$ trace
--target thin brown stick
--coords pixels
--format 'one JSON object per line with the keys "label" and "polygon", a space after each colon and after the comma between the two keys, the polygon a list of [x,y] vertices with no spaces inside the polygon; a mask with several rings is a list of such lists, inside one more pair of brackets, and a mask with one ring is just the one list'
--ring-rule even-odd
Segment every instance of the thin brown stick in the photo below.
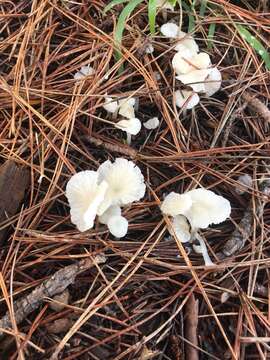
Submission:
{"label": "thin brown stick", "polygon": [[[21,299],[17,300],[14,304],[14,317],[17,324],[21,323],[31,312],[35,310],[39,307],[46,297],[52,297],[57,294],[62,293],[68,286],[74,282],[77,275],[83,271],[95,265],[95,264],[104,263],[106,260],[105,256],[101,255],[97,255],[94,259],[85,259],[63,268],[59,270],[53,275],[48,279],[44,281],[34,290],[32,292]],[[6,329],[11,327],[11,321],[9,311],[0,319],[0,329]],[[0,331],[0,337],[4,335],[4,331]]]}
{"label": "thin brown stick", "polygon": [[[192,293],[185,305],[185,337],[189,342],[190,343],[187,342],[185,346],[185,354],[186,359],[193,360],[198,360],[199,358],[198,349],[196,348],[198,345],[197,331],[198,321],[198,300],[195,300],[194,294]],[[194,346],[190,345],[193,344]]]}

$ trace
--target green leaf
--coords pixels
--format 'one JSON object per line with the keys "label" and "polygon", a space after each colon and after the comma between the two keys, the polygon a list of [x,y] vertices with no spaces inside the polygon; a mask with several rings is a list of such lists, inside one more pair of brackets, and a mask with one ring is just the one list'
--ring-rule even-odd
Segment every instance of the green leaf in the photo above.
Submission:
{"label": "green leaf", "polygon": [[206,11],[207,5],[208,0],[201,0],[201,4],[199,13],[201,17],[204,17]]}
{"label": "green leaf", "polygon": [[128,1],[129,0],[113,0],[104,8],[103,13],[105,14],[115,6],[121,4],[122,4]]}
{"label": "green leaf", "polygon": [[183,1],[182,0],[182,5],[184,8],[188,13],[189,21],[188,32],[193,32],[195,29],[195,21],[194,17],[191,13],[191,10],[189,6]]}
{"label": "green leaf", "polygon": [[244,26],[240,25],[236,25],[236,27],[239,33],[244,40],[255,50],[262,59],[264,62],[268,70],[270,70],[270,55],[267,50],[258,39],[249,32]]}
{"label": "green leaf", "polygon": [[124,28],[125,28],[127,18],[128,18],[133,11],[143,0],[131,0],[124,8],[120,14],[118,20],[116,27],[114,36],[115,44],[118,49],[116,50],[115,57],[117,61],[120,60],[122,56],[121,51],[121,46]]}
{"label": "green leaf", "polygon": [[156,16],[157,6],[157,0],[148,0],[148,18],[150,29],[151,34],[154,35],[155,31]]}
{"label": "green leaf", "polygon": [[177,0],[168,0],[169,4],[170,3],[174,8],[177,2]]}
{"label": "green leaf", "polygon": [[208,45],[208,49],[212,49],[213,45],[213,40],[215,32],[216,26],[216,24],[215,23],[211,23],[209,27],[208,36],[207,35],[208,42],[207,40]]}

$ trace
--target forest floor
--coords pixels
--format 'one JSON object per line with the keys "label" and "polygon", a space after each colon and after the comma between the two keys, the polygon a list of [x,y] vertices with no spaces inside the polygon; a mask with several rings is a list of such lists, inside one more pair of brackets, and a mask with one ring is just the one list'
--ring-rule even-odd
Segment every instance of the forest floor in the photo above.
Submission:
{"label": "forest floor", "polygon": [[[124,4],[117,5],[104,15],[103,10],[108,3],[101,0],[31,0],[5,1],[0,1],[0,240],[0,317],[9,316],[10,322],[0,319],[0,359],[115,359],[162,359],[166,360],[227,359],[265,359],[270,357],[270,332],[269,241],[270,219],[269,195],[270,159],[269,58],[260,52],[270,44],[270,4],[268,0],[232,0],[186,1],[176,5],[174,11],[159,11],[156,20],[156,34],[150,37],[146,1],[142,1],[127,19],[123,39],[122,59],[116,63],[113,35]],[[123,210],[129,222],[128,234],[122,239],[115,238],[98,222],[93,229],[80,233],[70,221],[70,210],[65,193],[66,184],[72,175],[81,170],[95,170],[107,159],[114,160],[119,156],[134,161],[144,175],[147,187],[144,198]],[[229,200],[233,211],[227,221],[202,231],[214,266],[206,268],[202,256],[169,234],[166,221],[159,206],[165,195],[172,191],[181,193],[197,187],[205,187]],[[161,37],[160,26],[167,21],[179,22],[182,18],[182,31],[190,29],[201,50],[208,53],[221,72],[223,79],[221,89],[211,97],[202,96],[198,105],[191,110],[183,110],[176,107],[174,97],[180,83],[175,81],[171,60],[174,53],[172,40]],[[160,121],[159,127],[150,131],[144,128],[127,145],[125,133],[114,127],[112,117],[102,108],[106,95],[123,98],[132,96],[137,99],[136,117],[143,122],[156,115]],[[83,65],[90,65],[95,71],[80,82],[73,78]],[[243,174],[249,174],[253,182],[244,187],[238,179]],[[64,305],[56,307],[52,295],[65,291],[58,300]],[[241,35],[240,26],[246,29],[252,38]],[[146,53],[146,46],[153,44],[154,53]]]}

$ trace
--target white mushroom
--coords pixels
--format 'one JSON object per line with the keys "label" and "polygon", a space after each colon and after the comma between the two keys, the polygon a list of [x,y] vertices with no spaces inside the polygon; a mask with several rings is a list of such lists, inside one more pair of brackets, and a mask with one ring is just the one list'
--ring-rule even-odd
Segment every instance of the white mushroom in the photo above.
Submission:
{"label": "white mushroom", "polygon": [[189,52],[193,55],[194,55],[199,52],[199,47],[198,45],[192,36],[184,32],[180,31],[178,31],[177,37],[179,40],[174,48],[177,51],[183,51],[183,47],[184,47],[189,50]]}
{"label": "white mushroom", "polygon": [[170,216],[174,216],[182,214],[184,215],[192,205],[192,201],[188,194],[179,194],[174,192],[170,192],[164,199],[164,200],[161,205],[161,211],[165,214]]}
{"label": "white mushroom", "polygon": [[160,122],[158,118],[156,117],[154,117],[145,122],[143,124],[144,127],[149,130],[155,129],[159,126]]}
{"label": "white mushroom", "polygon": [[103,180],[98,183],[98,176],[97,172],[91,171],[82,171],[72,176],[68,182],[66,188],[66,196],[68,200],[70,206],[71,222],[77,226],[78,230],[82,232],[92,228],[94,224],[94,221],[98,211],[99,207],[104,200],[108,187],[108,184]]}
{"label": "white mushroom", "polygon": [[80,70],[79,71],[75,73],[74,78],[76,80],[80,80],[85,78],[86,77],[94,74],[94,69],[89,65],[85,65],[87,66],[82,66]]}
{"label": "white mushroom", "polygon": [[121,216],[121,210],[120,206],[114,205],[112,206],[110,206],[103,214],[99,216],[99,222],[102,224],[107,225],[108,222],[111,217],[116,216]]}
{"label": "white mushroom", "polygon": [[197,93],[191,92],[193,91],[183,90],[177,90],[175,93],[175,100],[176,106],[178,106],[180,108],[191,109],[197,105],[199,103],[200,99]]}
{"label": "white mushroom", "polygon": [[206,245],[202,237],[197,233],[195,234],[196,238],[200,243],[200,245],[197,245],[193,244],[193,249],[195,252],[203,255],[203,258],[206,266],[213,266],[214,264],[211,259],[208,253]]}
{"label": "white mushroom", "polygon": [[184,85],[188,85],[189,86],[196,92],[206,92],[205,85],[205,80],[211,71],[211,69],[204,69],[200,70],[194,70],[186,74],[184,74],[176,76],[176,79],[181,81]]}
{"label": "white mushroom", "polygon": [[180,215],[176,215],[178,216],[173,217],[172,224],[172,228],[175,234],[180,241],[184,243],[190,241],[191,237],[190,231],[190,227],[185,216]]}
{"label": "white mushroom", "polygon": [[114,100],[110,97],[106,96],[105,98],[105,102],[103,106],[103,107],[107,112],[111,113],[115,113],[118,109],[118,107],[119,105],[117,100]]}
{"label": "white mushroom", "polygon": [[179,27],[175,24],[171,22],[170,22],[163,24],[160,29],[161,33],[166,37],[171,38],[176,38],[178,35],[179,31]]}
{"label": "white mushroom", "polygon": [[135,103],[135,98],[130,98],[128,99],[123,99],[119,100],[119,115],[129,119],[134,118],[135,118],[135,113],[134,109]]}
{"label": "white mushroom", "polygon": [[199,188],[190,191],[186,193],[191,199],[192,204],[190,208],[182,214],[187,217],[191,225],[192,229],[203,229],[207,228],[210,224],[218,224],[226,220],[230,216],[231,210],[231,206],[229,201],[223,197],[218,195],[211,191],[203,188]]}
{"label": "white mushroom", "polygon": [[139,200],[144,196],[145,192],[145,188],[144,178],[142,174],[140,169],[134,163],[123,158],[117,158],[113,164],[108,160],[103,163],[98,169],[99,179],[100,182],[105,181],[108,185],[104,200],[100,208],[99,206],[98,215],[102,215],[110,206],[115,205],[121,206],[126,205]]}
{"label": "white mushroom", "polygon": [[210,72],[206,79],[204,86],[205,86],[205,93],[209,96],[211,96],[219,90],[221,86],[222,80],[222,76],[219,70],[215,67],[211,69],[210,68]]}
{"label": "white mushroom", "polygon": [[131,135],[136,135],[140,132],[141,128],[141,121],[137,118],[131,118],[127,120],[121,120],[113,125],[117,128],[122,130]]}
{"label": "white mushroom", "polygon": [[242,188],[238,187],[234,190],[240,195],[243,195],[246,191],[247,189],[245,188],[252,188],[253,184],[253,181],[250,175],[249,174],[245,174],[240,176],[239,176],[237,180],[239,183],[245,187],[244,189],[241,187]]}
{"label": "white mushroom", "polygon": [[152,54],[154,51],[154,46],[151,44],[147,44],[146,48],[145,49],[145,53],[148,54]]}
{"label": "white mushroom", "polygon": [[119,216],[115,215],[117,216],[112,216],[108,221],[107,225],[109,230],[111,234],[118,238],[122,238],[123,237],[127,234],[128,226],[128,222],[123,216]]}

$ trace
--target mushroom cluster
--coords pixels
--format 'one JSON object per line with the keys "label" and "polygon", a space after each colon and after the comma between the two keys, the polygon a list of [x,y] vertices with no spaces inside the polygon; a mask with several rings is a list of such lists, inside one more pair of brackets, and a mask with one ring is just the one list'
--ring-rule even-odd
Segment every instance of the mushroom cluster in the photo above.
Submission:
{"label": "mushroom cluster", "polygon": [[125,118],[114,124],[115,127],[127,133],[127,141],[130,145],[131,141],[131,135],[136,135],[140,132],[141,128],[141,121],[135,117],[135,112],[134,107],[137,100],[133,97],[125,99],[114,100],[110,97],[106,96],[105,99],[105,103],[103,107],[108,113],[112,113],[115,116],[119,115]]}
{"label": "mushroom cluster", "polygon": [[[203,188],[197,188],[182,194],[172,192],[167,195],[161,205],[161,210],[163,213],[172,217],[172,227],[168,230],[182,242],[189,242],[193,243],[193,250],[202,254],[206,265],[211,265],[213,264],[208,254],[206,246],[202,238],[197,231],[200,229],[205,229],[212,224],[218,224],[226,220],[230,216],[231,210],[231,206],[229,201],[223,197],[218,195],[211,191]],[[199,246],[193,242],[197,239],[199,242]]]}
{"label": "mushroom cluster", "polygon": [[128,222],[121,214],[121,207],[128,205],[141,199],[145,193],[145,187],[144,178],[140,170],[134,163],[123,158],[117,158],[114,163],[108,160],[106,161],[95,171],[88,170],[79,172],[72,176],[69,180],[66,187],[66,196],[70,206],[71,222],[82,232],[92,228],[98,215],[100,223],[107,225],[111,234],[119,238],[126,235],[128,228]]}
{"label": "mushroom cluster", "polygon": [[182,84],[192,89],[193,90],[177,90],[175,93],[175,97],[176,105],[181,108],[190,109],[197,105],[200,99],[198,94],[202,93],[211,96],[220,89],[222,79],[220,71],[215,67],[212,66],[210,57],[207,53],[199,51],[198,45],[192,36],[180,30],[180,28],[175,24],[171,22],[162,25],[160,31],[166,37],[171,38],[176,40],[176,44],[174,48],[176,52],[172,60],[172,66],[175,71],[177,80],[181,81]]}

